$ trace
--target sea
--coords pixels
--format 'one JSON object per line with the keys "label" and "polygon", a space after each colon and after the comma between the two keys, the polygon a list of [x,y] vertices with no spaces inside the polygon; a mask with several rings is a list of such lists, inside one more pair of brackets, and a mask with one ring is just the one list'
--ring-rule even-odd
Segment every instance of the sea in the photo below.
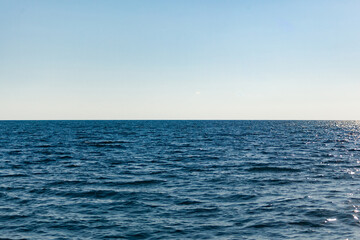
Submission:
{"label": "sea", "polygon": [[360,239],[360,122],[353,121],[155,121],[128,120],[124,121],[0,121],[0,239],[250,239],[322,239]]}

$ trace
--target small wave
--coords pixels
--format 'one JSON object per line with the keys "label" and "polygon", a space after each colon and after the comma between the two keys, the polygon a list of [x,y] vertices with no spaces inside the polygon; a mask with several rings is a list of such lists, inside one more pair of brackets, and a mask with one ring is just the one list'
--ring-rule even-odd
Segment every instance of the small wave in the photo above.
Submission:
{"label": "small wave", "polygon": [[29,175],[25,174],[3,174],[5,175],[0,175],[0,179],[2,177],[6,178],[19,177],[29,177]]}
{"label": "small wave", "polygon": [[0,215],[0,221],[4,221],[15,220],[27,218],[30,216],[19,214],[15,214],[13,215]]}
{"label": "small wave", "polygon": [[188,166],[183,166],[183,168],[185,171],[194,172],[204,172],[209,170],[204,168],[201,166],[196,167]]}
{"label": "small wave", "polygon": [[77,192],[72,191],[68,192],[59,192],[55,195],[66,196],[66,197],[81,198],[94,198],[98,199],[105,198],[112,198],[117,196],[121,197],[122,193],[120,192],[115,191],[111,190],[89,190],[91,191]]}
{"label": "small wave", "polygon": [[63,185],[67,186],[80,185],[85,185],[90,183],[88,181],[74,180],[61,180],[59,181],[55,181],[47,184],[47,186],[65,186]]}
{"label": "small wave", "polygon": [[238,201],[251,200],[257,198],[257,196],[256,195],[246,194],[229,194],[231,195],[227,195],[218,197],[221,201],[231,201],[229,202]]}
{"label": "small wave", "polygon": [[[283,226],[287,224],[286,222],[278,221],[270,221],[272,222],[268,222],[256,223],[248,226],[247,228],[254,228],[256,229],[271,228],[275,227],[280,228],[278,227]],[[282,239],[281,237],[280,239]]]}
{"label": "small wave", "polygon": [[51,191],[49,189],[45,188],[34,188],[36,189],[32,189],[28,192],[31,193],[41,194],[48,193]]}
{"label": "small wave", "polygon": [[301,180],[297,180],[283,179],[268,179],[270,180],[266,180],[266,182],[272,185],[285,185],[289,184],[300,183],[305,182]]}
{"label": "small wave", "polygon": [[127,148],[123,145],[123,142],[115,141],[85,141],[84,143],[87,145],[95,147],[104,148],[102,147],[119,148]]}
{"label": "small wave", "polygon": [[20,150],[13,150],[6,152],[10,155],[19,155],[23,152]]}
{"label": "small wave", "polygon": [[75,221],[69,221],[67,222],[57,223],[53,223],[53,224],[48,226],[49,228],[56,229],[63,229],[67,231],[74,231],[83,230],[89,228],[89,226],[84,224],[80,224],[79,222]]}
{"label": "small wave", "polygon": [[69,155],[61,155],[63,156],[59,156],[58,158],[63,159],[72,159],[73,157]]}
{"label": "small wave", "polygon": [[158,184],[160,183],[167,182],[164,180],[153,179],[149,180],[143,180],[133,181],[115,182],[109,182],[103,183],[109,186],[125,186],[129,185],[129,186],[146,185]]}
{"label": "small wave", "polygon": [[299,169],[294,168],[280,167],[253,167],[248,169],[249,172],[301,172],[301,170]]}
{"label": "small wave", "polygon": [[73,164],[69,164],[64,166],[67,168],[77,168],[81,166],[79,165]]}
{"label": "small wave", "polygon": [[150,237],[149,233],[141,232],[143,233],[139,233],[127,234],[128,235],[124,238],[129,239],[146,239]]}
{"label": "small wave", "polygon": [[174,147],[185,148],[193,147],[194,146],[188,143],[173,143],[175,142],[169,144],[169,145]]}
{"label": "small wave", "polygon": [[192,200],[187,200],[179,202],[178,201],[177,205],[189,205],[200,204],[201,202],[200,201]]}
{"label": "small wave", "polygon": [[89,144],[117,144],[128,143],[132,143],[131,141],[119,140],[95,140],[93,141],[85,141],[82,143]]}
{"label": "small wave", "polygon": [[322,227],[323,225],[317,222],[310,221],[304,220],[300,220],[298,221],[289,222],[288,224],[293,225],[295,225],[309,227],[313,227],[317,228],[318,227]]}
{"label": "small wave", "polygon": [[205,213],[212,213],[220,211],[218,207],[203,207],[201,208],[187,209],[187,212],[190,214]]}
{"label": "small wave", "polygon": [[54,147],[52,145],[48,144],[43,144],[41,145],[36,146],[39,148],[49,148]]}
{"label": "small wave", "polygon": [[25,189],[25,187],[13,186],[1,186],[0,184],[0,191],[16,191],[20,190],[21,191]]}
{"label": "small wave", "polygon": [[352,148],[354,149],[350,149],[347,151],[360,151],[360,149],[356,148]]}
{"label": "small wave", "polygon": [[27,161],[30,163],[44,163],[55,162],[56,160],[48,158],[44,159],[41,159],[33,161]]}
{"label": "small wave", "polygon": [[123,235],[115,234],[117,235],[106,235],[102,238],[107,239],[125,239],[127,238]]}
{"label": "small wave", "polygon": [[333,210],[323,209],[313,209],[315,210],[310,210],[305,213],[306,216],[315,217],[326,218],[330,216],[335,216],[339,215],[339,212]]}
{"label": "small wave", "polygon": [[119,135],[126,136],[138,135],[137,134],[139,133],[132,131],[123,131],[125,132],[120,132]]}
{"label": "small wave", "polygon": [[186,150],[176,149],[174,150],[172,150],[171,153],[174,154],[184,154],[182,153],[186,152]]}

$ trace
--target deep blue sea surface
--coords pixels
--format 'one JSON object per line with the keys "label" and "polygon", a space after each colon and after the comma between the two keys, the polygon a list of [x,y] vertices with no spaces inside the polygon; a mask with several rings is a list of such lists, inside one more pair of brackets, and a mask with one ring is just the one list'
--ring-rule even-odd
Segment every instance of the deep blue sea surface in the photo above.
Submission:
{"label": "deep blue sea surface", "polygon": [[0,239],[322,239],[360,239],[360,122],[352,121],[0,121]]}

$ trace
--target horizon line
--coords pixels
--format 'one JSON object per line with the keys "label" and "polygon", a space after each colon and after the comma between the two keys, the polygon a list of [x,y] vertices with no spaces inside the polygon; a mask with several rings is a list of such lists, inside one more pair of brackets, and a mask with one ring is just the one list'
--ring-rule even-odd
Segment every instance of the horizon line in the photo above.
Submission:
{"label": "horizon line", "polygon": [[360,121],[360,120],[352,119],[0,119],[0,121]]}

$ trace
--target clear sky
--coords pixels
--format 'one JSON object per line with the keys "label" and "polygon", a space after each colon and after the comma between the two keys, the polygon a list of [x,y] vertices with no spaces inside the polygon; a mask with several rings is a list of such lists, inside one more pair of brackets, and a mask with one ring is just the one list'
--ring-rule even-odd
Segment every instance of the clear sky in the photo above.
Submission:
{"label": "clear sky", "polygon": [[0,0],[0,119],[360,119],[360,0],[261,0],[151,0],[68,0],[54,1]]}

